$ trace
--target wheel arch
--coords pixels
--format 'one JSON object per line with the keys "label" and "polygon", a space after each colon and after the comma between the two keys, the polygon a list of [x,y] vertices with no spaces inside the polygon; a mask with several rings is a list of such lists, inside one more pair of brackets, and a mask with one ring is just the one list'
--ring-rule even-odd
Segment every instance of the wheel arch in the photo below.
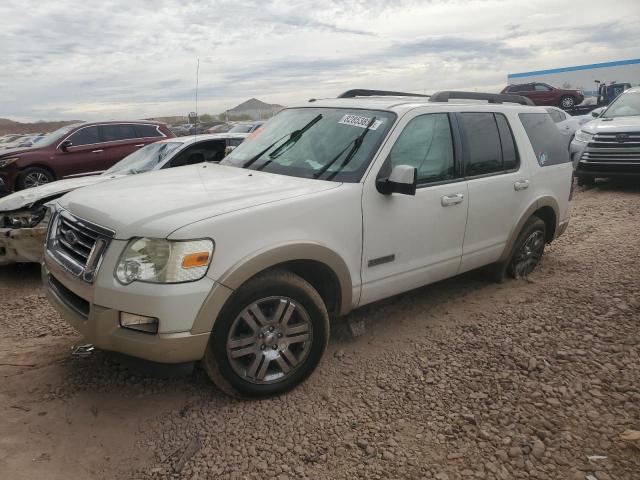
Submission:
{"label": "wheel arch", "polygon": [[212,331],[215,320],[235,290],[257,275],[271,269],[280,268],[297,274],[313,286],[324,300],[328,310],[333,315],[344,315],[352,309],[353,283],[348,267],[340,255],[324,245],[309,242],[283,245],[249,255],[238,262],[220,277],[201,308],[191,330],[192,333],[203,333]]}
{"label": "wheel arch", "polygon": [[32,163],[34,164],[29,164],[19,168],[18,172],[18,176],[19,176],[23,175],[26,170],[33,168],[39,168],[45,170],[51,174],[54,180],[58,179],[57,175],[51,167],[41,163]]}
{"label": "wheel arch", "polygon": [[546,226],[546,242],[550,243],[554,240],[558,226],[559,212],[559,206],[557,200],[550,196],[545,196],[537,199],[526,209],[510,232],[504,251],[499,261],[504,261],[508,259],[519,234],[527,221],[531,216],[536,215],[544,221]]}

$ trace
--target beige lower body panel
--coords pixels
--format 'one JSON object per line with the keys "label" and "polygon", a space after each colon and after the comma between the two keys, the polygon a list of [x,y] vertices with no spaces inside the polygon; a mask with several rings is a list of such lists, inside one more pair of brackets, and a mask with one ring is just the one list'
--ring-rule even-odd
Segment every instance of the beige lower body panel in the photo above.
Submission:
{"label": "beige lower body panel", "polygon": [[40,263],[42,259],[44,247],[44,241],[46,234],[47,227],[30,228],[14,229],[4,228],[0,229],[0,266],[21,262]]}

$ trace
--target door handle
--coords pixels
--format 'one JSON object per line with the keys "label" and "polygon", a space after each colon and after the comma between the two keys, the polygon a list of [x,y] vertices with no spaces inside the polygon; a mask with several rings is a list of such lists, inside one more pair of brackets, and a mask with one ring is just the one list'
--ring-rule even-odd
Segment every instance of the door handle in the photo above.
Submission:
{"label": "door handle", "polygon": [[519,180],[514,183],[514,188],[516,191],[520,191],[528,188],[530,183],[529,180]]}
{"label": "door handle", "polygon": [[139,144],[135,145],[135,147],[139,148],[145,146],[145,144]]}
{"label": "door handle", "polygon": [[100,153],[104,151],[101,149],[97,149],[99,150],[93,150],[92,153]]}
{"label": "door handle", "polygon": [[459,204],[463,201],[464,197],[465,196],[461,193],[457,193],[457,194],[446,195],[441,198],[441,203],[443,207],[445,207],[454,205]]}

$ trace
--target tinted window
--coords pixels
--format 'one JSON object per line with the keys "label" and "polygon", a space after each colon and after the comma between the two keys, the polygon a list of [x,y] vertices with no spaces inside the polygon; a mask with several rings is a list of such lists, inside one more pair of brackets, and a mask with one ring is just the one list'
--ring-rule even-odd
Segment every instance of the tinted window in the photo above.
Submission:
{"label": "tinted window", "polygon": [[236,139],[232,138],[227,140],[227,144],[230,146],[235,146],[233,147],[240,145],[243,141],[245,139]]}
{"label": "tinted window", "polygon": [[504,170],[511,170],[516,168],[519,163],[518,159],[519,159],[517,150],[511,129],[505,116],[501,114],[496,114],[495,116],[498,127],[501,142],[503,161],[503,166]]}
{"label": "tinted window", "polygon": [[541,166],[546,166],[569,162],[570,160],[569,153],[558,129],[553,122],[549,115],[540,113],[522,113],[518,115],[530,140],[538,161]]}
{"label": "tinted window", "polygon": [[508,90],[508,92],[517,92],[525,90],[524,86],[520,85],[512,85]]}
{"label": "tinted window", "polygon": [[424,183],[440,181],[454,178],[455,172],[454,154],[450,124],[448,114],[432,114],[415,117],[404,129],[394,145],[389,155],[390,166],[403,165],[409,165],[417,168],[417,179],[419,184]]}
{"label": "tinted window", "polygon": [[551,88],[543,84],[536,84],[535,86],[535,90],[538,91],[550,91],[551,89]]}
{"label": "tinted window", "polygon": [[93,144],[99,143],[100,141],[99,131],[97,126],[89,126],[81,129],[74,133],[69,139],[72,142],[73,146],[77,146]]}
{"label": "tinted window", "polygon": [[129,124],[111,124],[107,125],[102,125],[102,135],[105,142],[122,140],[133,139],[138,138],[133,125]]}
{"label": "tinted window", "polygon": [[140,138],[151,137],[162,137],[163,135],[158,129],[155,125],[149,125],[135,124],[134,127],[136,131],[137,135],[136,136]]}
{"label": "tinted window", "polygon": [[503,171],[502,152],[501,143],[497,125],[493,113],[463,113],[459,115],[462,127],[466,153],[466,163],[465,174],[468,176],[480,175]]}

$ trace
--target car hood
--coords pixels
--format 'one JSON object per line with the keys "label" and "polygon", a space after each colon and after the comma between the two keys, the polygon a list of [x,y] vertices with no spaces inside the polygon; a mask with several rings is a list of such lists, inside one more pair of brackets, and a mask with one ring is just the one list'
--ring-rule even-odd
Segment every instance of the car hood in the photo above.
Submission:
{"label": "car hood", "polygon": [[174,231],[191,223],[239,210],[338,187],[340,183],[294,177],[214,164],[200,164],[151,172],[144,175],[136,175],[71,192],[58,200],[59,204],[76,216],[115,231],[116,238],[123,239],[139,236],[165,238]]}
{"label": "car hood", "polygon": [[595,119],[582,127],[586,132],[591,133],[636,132],[640,131],[640,116],[628,116],[626,117],[618,117],[610,119],[601,118]]}
{"label": "car hood", "polygon": [[114,175],[99,175],[95,176],[87,176],[56,181],[43,185],[16,192],[0,198],[0,212],[17,210],[23,208],[28,208],[41,201],[56,197],[78,188],[103,182],[118,177]]}

